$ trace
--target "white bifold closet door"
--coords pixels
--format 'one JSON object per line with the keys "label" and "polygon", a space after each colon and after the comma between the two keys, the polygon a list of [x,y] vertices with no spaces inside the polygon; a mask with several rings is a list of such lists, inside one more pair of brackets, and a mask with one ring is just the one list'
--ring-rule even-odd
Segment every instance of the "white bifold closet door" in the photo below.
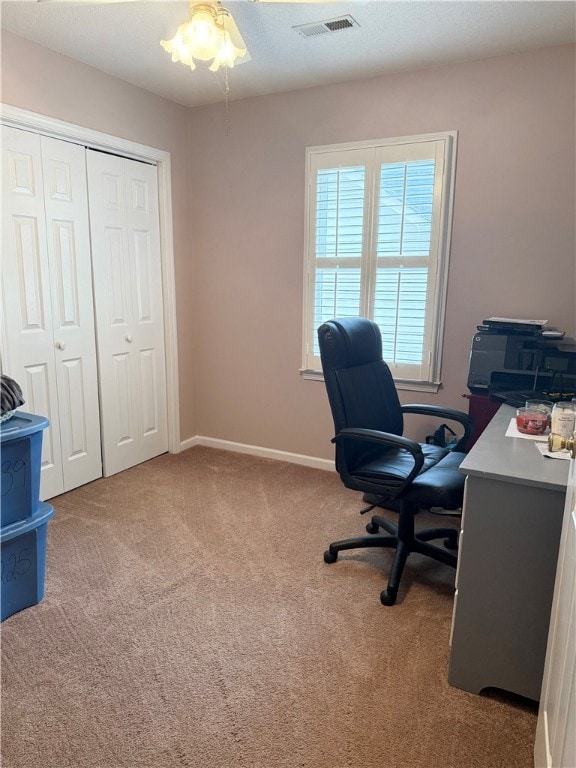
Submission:
{"label": "white bifold closet door", "polygon": [[168,451],[165,360],[157,182],[156,166],[88,149],[87,161],[93,273],[99,368],[104,474],[108,476]]}
{"label": "white bifold closet door", "polygon": [[43,437],[41,480],[41,499],[49,498],[100,477],[102,473],[98,393],[85,163],[85,148],[77,145],[2,126],[3,187],[2,216],[3,371],[21,385],[26,402],[23,409],[49,418],[50,424]]}

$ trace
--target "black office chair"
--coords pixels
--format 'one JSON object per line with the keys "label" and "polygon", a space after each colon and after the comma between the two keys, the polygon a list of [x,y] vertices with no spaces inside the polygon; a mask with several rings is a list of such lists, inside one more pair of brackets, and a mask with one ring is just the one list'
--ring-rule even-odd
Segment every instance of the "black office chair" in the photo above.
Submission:
{"label": "black office chair", "polygon": [[[324,377],[335,426],[336,468],[345,487],[379,497],[378,505],[399,511],[398,525],[379,515],[374,515],[366,528],[369,534],[376,534],[382,527],[389,535],[365,536],[332,543],[324,554],[326,563],[335,562],[341,550],[366,547],[387,547],[396,549],[387,587],[380,595],[383,605],[394,605],[405,564],[410,552],[417,552],[453,567],[457,564],[456,554],[447,550],[457,550],[458,532],[450,527],[415,532],[414,516],[420,509],[436,507],[451,510],[458,510],[463,504],[464,475],[458,471],[465,454],[461,451],[472,433],[472,423],[468,415],[459,411],[432,405],[401,405],[389,367],[383,360],[380,329],[373,321],[357,317],[331,320],[317,329]],[[414,441],[403,436],[403,414],[425,414],[455,421],[463,426],[464,433],[453,450]],[[440,538],[445,539],[443,548],[427,542]]]}

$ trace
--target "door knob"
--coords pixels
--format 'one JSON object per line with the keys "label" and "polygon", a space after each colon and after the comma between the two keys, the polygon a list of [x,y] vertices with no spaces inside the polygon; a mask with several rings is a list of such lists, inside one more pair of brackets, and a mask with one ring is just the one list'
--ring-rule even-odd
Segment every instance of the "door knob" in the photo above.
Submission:
{"label": "door knob", "polygon": [[125,338],[126,342],[131,343],[133,342],[133,336],[130,334],[126,334]]}
{"label": "door knob", "polygon": [[58,350],[65,350],[66,346],[66,344],[62,341],[57,341],[55,344],[55,345]]}

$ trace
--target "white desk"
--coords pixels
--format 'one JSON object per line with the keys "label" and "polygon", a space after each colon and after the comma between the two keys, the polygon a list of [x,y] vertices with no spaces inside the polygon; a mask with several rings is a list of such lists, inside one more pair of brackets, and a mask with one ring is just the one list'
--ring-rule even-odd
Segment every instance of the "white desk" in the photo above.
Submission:
{"label": "white desk", "polygon": [[569,462],[542,457],[532,440],[505,437],[505,432],[516,409],[503,405],[462,463],[461,470],[467,475],[452,627],[449,679],[450,684],[476,694],[486,687],[501,688],[537,701],[540,695],[564,504]]}

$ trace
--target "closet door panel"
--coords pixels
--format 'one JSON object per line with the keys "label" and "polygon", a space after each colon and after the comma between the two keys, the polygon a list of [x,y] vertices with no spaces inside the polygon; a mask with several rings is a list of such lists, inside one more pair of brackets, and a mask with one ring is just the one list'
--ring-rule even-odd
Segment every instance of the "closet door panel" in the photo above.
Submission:
{"label": "closet door panel", "polygon": [[[90,436],[87,430],[87,404],[85,395],[88,384],[84,369],[84,363],[82,358],[70,358],[62,361],[61,366],[61,381],[66,407],[62,403],[61,410],[62,427],[66,430],[62,436],[63,450],[65,444],[67,449],[64,459],[70,461],[90,456],[89,451]],[[101,475],[101,467],[97,466],[94,475],[87,482]]]}
{"label": "closet door panel", "polygon": [[137,440],[138,442],[137,415],[132,393],[134,376],[133,372],[134,360],[130,353],[119,352],[112,355],[113,371],[113,378],[115,394],[116,417],[112,435],[113,439],[113,446],[120,448],[125,452],[127,459],[132,460],[136,463],[138,459]]}
{"label": "closet door panel", "polygon": [[[19,304],[21,316],[20,321],[20,331],[30,335],[31,343],[37,342],[43,344],[46,340],[42,334],[50,332],[50,309],[45,302],[45,298],[48,294],[46,287],[48,277],[44,268],[45,255],[43,251],[42,242],[44,225],[35,216],[13,216],[12,221],[12,242],[14,249],[15,262],[13,266],[18,279],[17,287],[19,295],[16,300]],[[12,255],[7,255],[10,262]]]}
{"label": "closet door panel", "polygon": [[84,147],[42,136],[41,141],[48,250],[51,278],[55,358],[59,399],[62,463],[65,490],[69,490],[102,476],[97,370],[87,189],[86,184],[86,155]]}
{"label": "closet door panel", "polygon": [[[100,387],[103,418],[104,474],[110,475],[165,452],[168,448],[166,429],[162,430],[166,406],[161,293],[159,307],[155,306],[156,293],[152,282],[158,278],[154,262],[160,267],[160,247],[150,220],[155,217],[158,230],[157,207],[150,198],[156,195],[156,189],[147,182],[150,175],[155,178],[156,168],[100,152],[88,152],[88,180],[93,248],[93,269],[96,306],[98,353],[100,364]],[[156,337],[151,344],[149,329],[156,333],[159,324],[161,337],[161,368],[153,373],[165,386],[152,385],[154,418],[150,418],[150,408],[144,406],[145,398],[150,397],[149,366],[144,371],[147,380],[143,380],[141,357],[143,350],[156,350]],[[135,180],[129,175],[134,166]],[[134,218],[134,207],[139,215]]]}
{"label": "closet door panel", "polygon": [[25,401],[24,410],[49,418],[50,426],[44,431],[43,441],[40,497],[46,499],[62,493],[64,489],[61,467],[61,452],[56,369],[55,365],[49,258],[48,256],[40,136],[28,132],[2,126],[3,191],[2,202],[2,287],[5,348],[2,352],[2,371],[15,379],[22,388]]}
{"label": "closet door panel", "polygon": [[56,418],[54,414],[56,406],[53,404],[57,401],[56,384],[54,372],[48,364],[23,365],[23,378],[17,379],[22,388],[26,402],[22,408],[28,412],[40,415],[51,413],[54,420],[43,432],[41,463],[41,484],[40,495],[41,499],[48,498],[64,492],[61,469],[61,456],[60,435]]}
{"label": "closet door panel", "polygon": [[156,167],[125,160],[128,225],[134,268],[135,325],[134,342],[137,346],[139,357],[137,390],[140,394],[139,411],[139,436],[141,461],[167,451],[167,417],[162,284],[158,207],[157,176]]}

